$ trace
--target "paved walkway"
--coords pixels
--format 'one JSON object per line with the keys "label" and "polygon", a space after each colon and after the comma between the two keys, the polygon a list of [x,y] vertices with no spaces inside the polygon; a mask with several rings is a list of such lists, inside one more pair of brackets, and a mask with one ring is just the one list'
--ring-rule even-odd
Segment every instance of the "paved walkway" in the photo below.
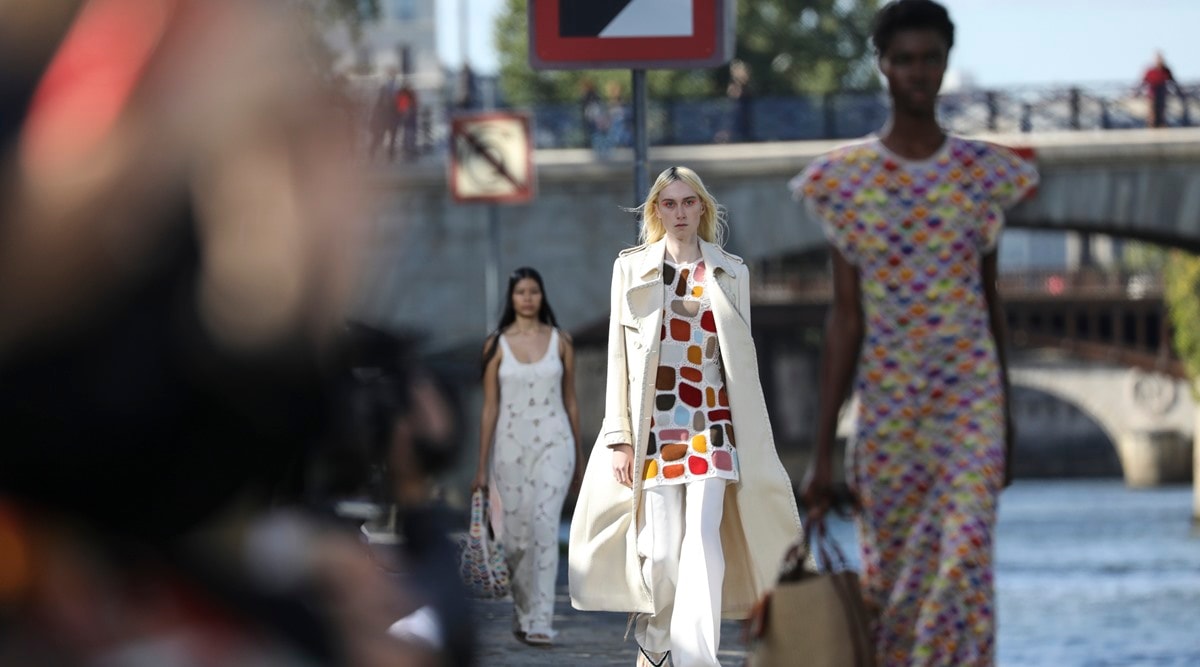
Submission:
{"label": "paved walkway", "polygon": [[[517,641],[512,634],[512,601],[476,601],[476,612],[479,623],[478,634],[479,638],[478,663],[481,667],[507,666],[534,667],[573,667],[610,666],[633,667],[636,657],[636,644],[631,633],[628,642],[623,640],[628,615],[612,613],[581,612],[571,608],[566,587],[566,558],[561,558],[555,611],[555,628],[558,632],[554,646],[547,648],[530,647]],[[723,667],[741,667],[745,658],[741,622],[727,621],[723,623],[720,658]]]}

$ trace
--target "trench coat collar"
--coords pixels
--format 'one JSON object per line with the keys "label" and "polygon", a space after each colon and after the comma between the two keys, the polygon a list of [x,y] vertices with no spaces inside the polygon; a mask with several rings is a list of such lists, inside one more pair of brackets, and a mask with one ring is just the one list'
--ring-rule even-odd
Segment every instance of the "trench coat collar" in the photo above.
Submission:
{"label": "trench coat collar", "polygon": [[[660,273],[665,256],[665,238],[647,245],[637,269],[637,276],[645,280],[653,280],[652,274]],[[710,272],[719,270],[733,277],[737,275],[737,273],[725,252],[718,245],[700,239],[699,243],[702,257]]]}

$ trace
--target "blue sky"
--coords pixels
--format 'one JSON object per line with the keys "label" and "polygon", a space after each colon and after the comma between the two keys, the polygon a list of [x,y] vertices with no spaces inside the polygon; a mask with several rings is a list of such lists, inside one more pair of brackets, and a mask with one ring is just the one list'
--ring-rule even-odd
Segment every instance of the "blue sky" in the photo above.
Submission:
{"label": "blue sky", "polygon": [[[1156,51],[1161,49],[1178,80],[1200,82],[1200,0],[944,0],[956,25],[958,43],[951,55],[951,69],[967,76],[978,86],[996,86],[1074,82],[1136,82]],[[477,72],[494,72],[498,65],[492,39],[494,17],[502,8],[505,0],[437,0],[439,50],[445,63],[455,67],[460,63],[459,10],[465,3],[468,8],[468,58]]]}

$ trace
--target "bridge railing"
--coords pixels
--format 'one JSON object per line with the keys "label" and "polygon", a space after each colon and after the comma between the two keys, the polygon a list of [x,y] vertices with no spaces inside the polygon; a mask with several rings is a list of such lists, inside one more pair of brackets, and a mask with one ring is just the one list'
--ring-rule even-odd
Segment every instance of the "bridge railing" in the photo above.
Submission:
{"label": "bridge railing", "polygon": [[[1130,300],[1161,298],[1164,286],[1161,273],[1153,272],[1085,268],[1073,271],[1023,271],[1002,273],[998,280],[999,293],[1006,298],[1070,299],[1095,298]],[[764,303],[825,303],[832,297],[832,283],[827,271],[806,271],[802,272],[763,273],[754,284],[754,301]]]}
{"label": "bridge railing", "polygon": [[1026,271],[1001,274],[998,280],[999,291],[1005,295],[1035,296],[1073,298],[1092,296],[1134,299],[1162,297],[1164,285],[1161,273],[1146,271],[1083,269],[1074,271]]}
{"label": "bridge railing", "polygon": [[[888,104],[885,92],[840,92],[827,95],[754,97],[742,105],[729,98],[658,100],[649,102],[647,120],[648,137],[651,145],[674,145],[857,138],[878,129],[887,118]],[[944,126],[958,133],[1116,129],[1146,127],[1149,103],[1147,95],[1135,86],[1122,83],[1097,83],[1073,86],[1028,86],[950,91],[939,98],[939,115]],[[539,148],[584,147],[590,145],[579,104],[545,104],[532,108]],[[1168,97],[1165,119],[1168,126],[1191,126],[1200,120],[1200,83],[1185,83]],[[615,145],[628,145],[632,129],[627,126],[614,132]],[[624,118],[631,118],[631,109],[623,107]]]}
{"label": "bridge railing", "polygon": [[[1031,271],[1002,274],[999,281],[1005,309],[1010,342],[1015,346],[1028,348],[1051,347],[1068,351],[1079,357],[1112,362],[1186,378],[1186,372],[1170,344],[1171,326],[1163,305],[1161,277],[1155,274],[1091,269],[1070,272]],[[774,321],[792,328],[819,326],[832,296],[832,285],[827,272],[806,271],[789,272],[762,271],[751,296],[755,306],[774,313]]]}

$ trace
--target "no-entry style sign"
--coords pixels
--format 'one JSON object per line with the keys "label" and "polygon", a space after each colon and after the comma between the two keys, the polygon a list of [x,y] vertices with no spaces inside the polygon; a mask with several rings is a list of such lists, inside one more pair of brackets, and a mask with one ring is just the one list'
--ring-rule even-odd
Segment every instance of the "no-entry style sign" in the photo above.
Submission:
{"label": "no-entry style sign", "polygon": [[529,2],[530,64],[536,69],[582,69],[587,68],[632,69],[660,69],[710,67],[722,64],[730,59],[734,51],[735,0],[538,0]]}
{"label": "no-entry style sign", "polygon": [[452,121],[451,132],[450,186],[452,197],[459,202],[519,203],[531,200],[535,191],[536,174],[532,157],[533,150],[530,119],[527,115],[510,113],[482,113],[455,117]]}

